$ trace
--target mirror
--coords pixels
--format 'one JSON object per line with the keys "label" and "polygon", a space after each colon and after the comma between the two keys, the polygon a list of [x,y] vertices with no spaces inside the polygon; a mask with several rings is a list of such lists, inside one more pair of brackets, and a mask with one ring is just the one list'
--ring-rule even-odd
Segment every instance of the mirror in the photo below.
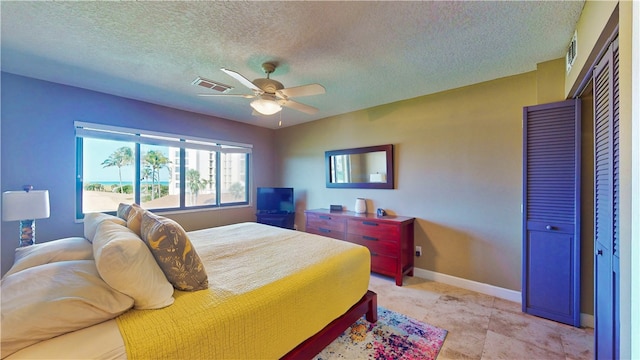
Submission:
{"label": "mirror", "polygon": [[390,189],[394,189],[393,162],[393,144],[385,145],[329,151],[325,152],[326,176],[326,186],[329,188],[359,188]]}

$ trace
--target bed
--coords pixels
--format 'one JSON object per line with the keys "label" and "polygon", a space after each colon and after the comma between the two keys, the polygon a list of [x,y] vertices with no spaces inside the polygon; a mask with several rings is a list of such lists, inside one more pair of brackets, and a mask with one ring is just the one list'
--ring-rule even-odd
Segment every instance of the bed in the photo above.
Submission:
{"label": "bed", "polygon": [[[16,262],[2,280],[2,359],[67,358],[132,359],[221,358],[311,358],[364,314],[370,322],[376,321],[376,294],[367,290],[370,270],[370,254],[364,247],[316,235],[254,223],[244,223],[186,232],[175,222],[139,208],[118,211],[119,216],[101,214],[85,218],[85,238],[62,239],[16,250]],[[81,300],[69,303],[57,303],[62,296],[58,292],[68,291]]]}

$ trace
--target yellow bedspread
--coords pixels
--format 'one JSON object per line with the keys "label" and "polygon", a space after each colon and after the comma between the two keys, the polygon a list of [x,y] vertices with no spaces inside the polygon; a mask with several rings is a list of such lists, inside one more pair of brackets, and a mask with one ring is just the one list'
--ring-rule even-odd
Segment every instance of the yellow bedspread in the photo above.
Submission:
{"label": "yellow bedspread", "polygon": [[116,319],[124,340],[128,359],[272,359],[279,358],[345,312],[364,295],[368,287],[370,267],[370,253],[365,247],[301,232],[281,229],[254,223],[245,223],[190,232],[189,237],[206,267],[209,280],[209,289],[191,293],[175,291],[176,303],[162,310],[131,310]]}

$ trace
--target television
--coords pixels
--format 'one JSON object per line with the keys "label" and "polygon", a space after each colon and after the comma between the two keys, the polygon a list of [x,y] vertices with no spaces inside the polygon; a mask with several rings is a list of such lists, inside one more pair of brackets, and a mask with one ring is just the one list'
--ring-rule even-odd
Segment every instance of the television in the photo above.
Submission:
{"label": "television", "polygon": [[295,206],[294,201],[293,188],[271,187],[257,187],[257,212],[263,214],[267,213],[280,214],[292,213],[295,212]]}

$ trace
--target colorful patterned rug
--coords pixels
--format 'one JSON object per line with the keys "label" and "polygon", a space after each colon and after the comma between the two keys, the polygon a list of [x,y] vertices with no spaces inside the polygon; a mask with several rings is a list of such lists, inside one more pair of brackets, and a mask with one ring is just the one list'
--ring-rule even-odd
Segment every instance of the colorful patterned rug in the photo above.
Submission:
{"label": "colorful patterned rug", "polygon": [[362,317],[313,359],[319,360],[338,359],[435,359],[443,344],[447,331],[378,306],[378,321],[374,324],[369,323]]}

